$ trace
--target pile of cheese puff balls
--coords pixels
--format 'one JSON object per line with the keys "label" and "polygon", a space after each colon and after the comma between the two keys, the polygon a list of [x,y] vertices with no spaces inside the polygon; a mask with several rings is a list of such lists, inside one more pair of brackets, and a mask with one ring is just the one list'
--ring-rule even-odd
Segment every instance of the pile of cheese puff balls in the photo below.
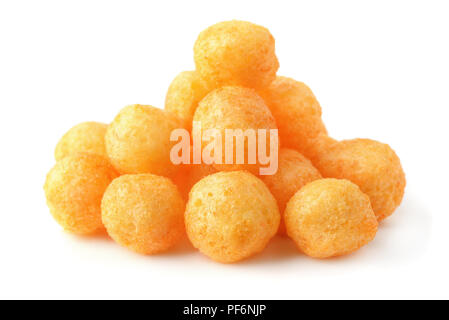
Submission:
{"label": "pile of cheese puff balls", "polygon": [[[302,253],[315,258],[328,258],[351,253],[373,240],[378,228],[378,222],[390,216],[401,203],[406,182],[399,158],[388,145],[368,139],[336,141],[329,136],[321,117],[321,107],[311,90],[302,82],[276,75],[279,65],[275,52],[275,40],[266,28],[246,21],[226,21],[214,25],[201,32],[194,46],[195,71],[181,72],[169,86],[164,110],[146,105],[127,105],[109,125],[95,122],[81,123],[69,130],[60,140],[55,151],[56,164],[47,175],[44,189],[50,212],[58,223],[69,232],[81,235],[106,232],[116,243],[142,254],[156,254],[168,250],[181,241],[186,233],[192,245],[205,255],[218,262],[233,263],[261,252],[276,234],[289,235]],[[209,165],[205,164],[175,165],[170,161],[170,151],[174,143],[169,138],[173,129],[180,128],[192,129],[192,121],[201,122],[204,127],[256,129],[278,129],[280,143],[278,169],[274,175],[259,176],[245,165]]]}

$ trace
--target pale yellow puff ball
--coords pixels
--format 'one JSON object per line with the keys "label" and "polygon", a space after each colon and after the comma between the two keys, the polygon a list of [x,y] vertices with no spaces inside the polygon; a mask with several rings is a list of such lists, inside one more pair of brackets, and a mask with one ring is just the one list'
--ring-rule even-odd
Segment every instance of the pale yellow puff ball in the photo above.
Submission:
{"label": "pale yellow puff ball", "polygon": [[287,203],[294,194],[305,185],[310,182],[322,178],[320,172],[313,166],[311,162],[297,151],[295,150],[282,148],[279,152],[278,165],[278,171],[273,175],[265,175],[260,177],[266,184],[277,201],[281,215],[281,221],[279,231],[280,234],[285,234],[285,226],[283,217],[285,209]]}
{"label": "pale yellow puff ball", "polygon": [[58,143],[55,150],[55,159],[58,161],[69,155],[80,152],[89,152],[101,155],[107,157],[105,146],[105,135],[108,125],[103,123],[93,122],[83,122],[73,127],[67,132],[63,136]]}
{"label": "pale yellow puff ball", "polygon": [[105,192],[101,206],[103,223],[112,239],[121,245],[141,254],[156,254],[167,250],[176,245],[185,233],[184,216],[185,203],[175,185],[167,178],[150,174],[138,174],[134,175],[123,175],[112,182]]}
{"label": "pale yellow puff ball", "polygon": [[196,71],[185,71],[176,76],[170,85],[166,94],[165,105],[165,110],[166,110],[176,115],[182,122],[184,127],[189,130],[191,129],[193,116],[200,100],[204,98],[210,90],[208,89],[205,81],[203,81]]}
{"label": "pale yellow puff ball", "polygon": [[101,200],[106,189],[113,179],[119,175],[107,159],[99,155],[91,153],[78,153],[65,157],[56,163],[47,176],[44,187],[47,203],[51,213],[57,222],[67,231],[78,234],[90,234],[104,229],[101,219]]}
{"label": "pale yellow puff ball", "polygon": [[213,25],[201,32],[196,41],[194,47],[194,57],[196,68],[199,73],[209,84],[213,88],[217,88],[222,86],[233,85],[254,88],[261,88],[270,84],[275,78],[276,73],[279,67],[279,63],[275,54],[275,40],[269,31],[263,27],[249,22],[233,20],[219,23]]}
{"label": "pale yellow puff ball", "polygon": [[379,221],[380,221],[391,215],[400,204],[402,200],[406,183],[405,173],[402,168],[399,158],[389,145],[368,139],[355,139],[341,141],[333,144],[327,149],[323,149],[316,161],[314,163],[324,177],[340,178],[349,180],[358,185],[362,191],[370,197],[372,207]]}
{"label": "pale yellow puff ball", "polygon": [[280,220],[280,216],[276,201],[262,181],[250,173],[243,171],[234,171],[232,172],[219,172],[206,177],[195,184],[190,193],[185,215],[186,230],[191,243],[204,254],[217,262],[232,263],[249,257],[263,250],[269,241],[277,232]]}
{"label": "pale yellow puff ball", "polygon": [[321,107],[310,88],[303,83],[290,78],[278,76],[266,89],[258,91],[270,109],[278,125],[280,138],[282,142],[282,146],[295,149],[308,158],[311,158],[315,138],[320,135],[327,135],[327,130],[321,118]]}
{"label": "pale yellow puff ball", "polygon": [[180,128],[180,121],[174,116],[162,110],[151,106],[141,105],[131,105],[122,109],[110,125],[107,130],[105,138],[107,153],[111,162],[116,169],[122,174],[151,173],[164,176],[174,176],[179,167],[173,165],[170,159],[170,150],[176,142],[171,142],[170,139],[171,132],[175,129]]}
{"label": "pale yellow puff ball", "polygon": [[[247,170],[256,174],[261,165],[257,156],[255,164],[249,164],[249,158],[248,137],[244,138],[245,144],[244,149],[244,164],[238,164],[236,156],[237,150],[237,144],[234,140],[233,157],[233,164],[226,164],[225,140],[226,134],[226,129],[241,129],[243,133],[248,129],[263,129],[268,130],[273,129],[277,129],[276,122],[269,109],[261,97],[252,89],[240,87],[222,87],[211,92],[201,101],[194,115],[194,121],[200,124],[203,134],[202,147],[204,148],[213,140],[207,141],[204,132],[209,129],[215,129],[220,132],[222,139],[222,164],[214,164],[215,168],[220,171]],[[268,154],[270,150],[270,136],[268,131],[266,135],[267,139],[266,148]],[[276,143],[276,150],[280,146]]]}
{"label": "pale yellow puff ball", "polygon": [[294,240],[300,250],[311,257],[320,258],[326,258],[344,255],[355,251],[373,240],[377,232],[378,224],[376,217],[371,207],[369,197],[360,191],[358,186],[347,180],[329,179],[320,179],[307,184],[294,195],[288,203],[285,213],[285,221],[288,235]]}

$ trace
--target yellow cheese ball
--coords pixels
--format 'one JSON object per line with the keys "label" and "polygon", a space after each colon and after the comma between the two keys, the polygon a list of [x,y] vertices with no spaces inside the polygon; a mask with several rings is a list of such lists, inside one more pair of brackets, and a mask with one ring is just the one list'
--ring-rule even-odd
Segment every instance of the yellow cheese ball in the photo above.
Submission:
{"label": "yellow cheese ball", "polygon": [[170,142],[170,135],[173,130],[180,127],[179,120],[172,115],[164,111],[151,106],[139,105],[130,105],[121,110],[108,128],[105,138],[107,153],[113,166],[122,174],[151,173],[164,176],[171,176],[175,175],[178,167],[172,164],[170,160],[170,151],[175,142]]}
{"label": "yellow cheese ball", "polygon": [[78,234],[88,234],[103,230],[103,225],[101,219],[101,200],[107,187],[118,174],[105,157],[91,153],[78,153],[65,157],[56,163],[47,176],[44,188],[48,206],[52,215],[59,224],[67,231]]}
{"label": "yellow cheese ball", "polygon": [[329,179],[320,179],[307,184],[294,195],[288,203],[285,213],[285,221],[288,235],[294,240],[300,250],[309,256],[316,258],[326,258],[344,255],[359,249],[374,239],[377,231],[378,223],[370,204],[369,197],[360,191],[359,187],[347,180]]}
{"label": "yellow cheese ball", "polygon": [[370,197],[372,207],[379,221],[380,221],[391,215],[400,204],[402,200],[406,183],[405,175],[398,157],[394,151],[387,145],[373,140],[365,139],[354,139],[352,140],[347,140],[336,143],[330,148],[321,153],[319,158],[315,161],[315,165],[324,177],[340,178],[349,180],[358,185],[362,191]]}
{"label": "yellow cheese ball", "polygon": [[263,27],[249,22],[232,20],[219,23],[213,25],[201,32],[194,46],[194,58],[197,71],[199,72],[203,79],[206,79],[212,88],[216,88],[228,85],[234,85],[255,88],[260,88],[266,86],[272,82],[275,78],[276,73],[279,67],[279,63],[275,54],[275,41],[273,37],[267,29]]}
{"label": "yellow cheese ball", "polygon": [[195,184],[190,193],[185,215],[186,230],[189,238],[193,245],[206,255],[217,262],[232,263],[249,257],[263,250],[269,241],[277,232],[280,220],[280,214],[275,200],[264,183],[259,179],[246,171],[236,171],[232,172],[219,172],[206,177]]}
{"label": "yellow cheese ball", "polygon": [[[234,159],[233,164],[225,164],[225,138],[226,134],[225,129],[241,129],[243,132],[248,129],[277,129],[276,123],[269,109],[261,97],[252,89],[237,87],[222,87],[211,92],[201,101],[194,115],[194,121],[200,122],[203,133],[209,129],[218,129],[222,137],[222,164],[214,164],[215,168],[220,171],[247,170],[257,174],[260,166],[259,161],[254,164],[249,164],[248,155],[247,138],[245,138],[244,157],[244,164],[237,164],[236,157],[237,145],[234,140],[234,146],[233,153]],[[268,153],[270,149],[269,142],[269,133],[267,133],[267,144],[266,149]],[[211,142],[203,139],[202,145],[203,149]]]}
{"label": "yellow cheese ball", "polygon": [[166,110],[174,114],[180,118],[183,123],[183,126],[189,130],[191,129],[193,116],[200,100],[204,98],[209,91],[205,82],[200,77],[196,71],[186,71],[180,73],[172,82],[169,87],[166,95],[165,104],[165,110]]}
{"label": "yellow cheese ball", "polygon": [[138,174],[136,175],[123,175],[112,182],[105,192],[101,206],[103,223],[109,235],[119,244],[141,254],[156,254],[167,250],[179,242],[185,231],[183,213],[184,215],[185,204],[176,186],[167,178],[150,174]]}
{"label": "yellow cheese ball", "polygon": [[282,148],[279,153],[278,170],[274,175],[265,175],[260,177],[266,184],[277,201],[281,215],[281,222],[279,230],[279,234],[285,234],[285,225],[283,221],[283,215],[287,203],[294,194],[305,185],[310,182],[322,178],[320,173],[311,163],[308,159],[295,150]]}
{"label": "yellow cheese ball", "polygon": [[56,147],[55,152],[55,159],[58,161],[69,155],[80,152],[89,152],[101,155],[107,157],[104,139],[107,128],[107,124],[95,122],[83,122],[73,127],[61,138]]}
{"label": "yellow cheese ball", "polygon": [[266,89],[258,91],[270,109],[278,125],[280,138],[284,147],[294,148],[308,158],[311,158],[311,150],[314,144],[313,140],[318,136],[327,133],[325,126],[321,118],[321,109],[320,105],[309,87],[302,83],[286,77],[278,76]]}

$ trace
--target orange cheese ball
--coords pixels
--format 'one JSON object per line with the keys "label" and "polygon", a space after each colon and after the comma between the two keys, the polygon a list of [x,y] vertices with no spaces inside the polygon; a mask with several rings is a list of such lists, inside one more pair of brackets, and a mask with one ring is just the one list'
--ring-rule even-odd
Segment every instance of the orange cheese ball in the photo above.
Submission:
{"label": "orange cheese ball", "polygon": [[170,142],[170,135],[173,130],[180,127],[180,121],[172,115],[164,111],[151,106],[139,105],[130,105],[121,110],[108,128],[105,138],[107,153],[113,166],[122,174],[151,173],[164,176],[171,176],[175,175],[178,167],[172,164],[170,160],[170,151],[175,142]]}
{"label": "orange cheese ball", "polygon": [[277,201],[281,215],[281,221],[279,231],[280,234],[285,234],[285,225],[283,219],[284,211],[287,203],[294,194],[305,185],[310,182],[322,178],[320,173],[311,163],[308,159],[295,150],[289,149],[281,149],[279,153],[278,171],[273,175],[265,175],[260,177],[266,184]]}
{"label": "orange cheese ball", "polygon": [[275,78],[276,73],[279,67],[279,63],[275,54],[275,40],[269,31],[263,27],[249,22],[232,20],[219,23],[213,25],[201,32],[194,46],[194,57],[196,68],[200,74],[209,84],[213,88],[217,88],[222,86],[233,85],[254,88],[260,88],[269,85]]}
{"label": "orange cheese ball", "polygon": [[205,82],[200,77],[196,71],[186,71],[180,73],[172,82],[169,87],[166,95],[165,104],[165,110],[166,110],[174,114],[180,118],[183,123],[183,126],[189,130],[191,129],[193,116],[200,100],[204,98],[209,91]]}
{"label": "orange cheese ball", "polygon": [[90,153],[78,153],[65,157],[56,163],[47,176],[44,188],[48,206],[52,215],[59,224],[67,231],[78,234],[88,234],[103,230],[103,225],[101,219],[101,200],[107,187],[118,174],[110,164],[108,160],[102,156]]}
{"label": "orange cheese ball", "polygon": [[188,199],[188,196],[191,189],[196,183],[205,177],[218,171],[211,165],[209,165],[202,163],[200,164],[194,164],[184,165],[180,170],[177,175],[173,180],[178,187],[184,199]]}
{"label": "orange cheese ball", "polygon": [[347,180],[329,179],[320,179],[307,184],[294,195],[288,203],[285,213],[285,221],[288,235],[294,240],[300,250],[309,256],[316,258],[326,258],[344,255],[357,250],[374,239],[378,226],[376,217],[371,207],[369,197],[360,191],[359,187]]}
{"label": "orange cheese ball", "polygon": [[315,165],[324,177],[340,178],[349,180],[358,185],[362,191],[370,197],[372,207],[379,221],[380,221],[391,215],[400,204],[402,200],[406,183],[405,175],[398,157],[394,151],[387,145],[373,140],[365,139],[354,139],[339,142],[334,144],[328,149],[323,151],[315,162]]}
{"label": "orange cheese ball", "polygon": [[101,155],[107,158],[104,139],[107,128],[107,124],[95,122],[83,122],[73,127],[61,138],[56,147],[55,152],[55,159],[58,161],[69,155],[80,152],[89,152]]}
{"label": "orange cheese ball", "polygon": [[280,220],[280,216],[276,201],[262,181],[250,173],[243,171],[235,171],[233,172],[221,172],[210,175],[199,181],[191,190],[186,210],[185,217],[186,228],[188,236],[193,245],[206,255],[217,262],[232,263],[249,257],[263,250],[269,241],[277,232]]}
{"label": "orange cheese ball", "polygon": [[101,205],[102,219],[108,233],[117,243],[134,251],[141,254],[156,254],[167,250],[177,244],[185,232],[183,214],[184,214],[185,204],[176,186],[167,178],[150,174],[139,174],[135,175],[124,175],[114,180],[106,190]]}
{"label": "orange cheese ball", "polygon": [[286,77],[282,77],[278,76],[266,89],[258,91],[270,109],[278,125],[280,138],[283,146],[295,149],[308,158],[311,158],[311,150],[314,144],[313,140],[318,136],[327,133],[325,126],[321,118],[321,107],[311,90],[305,84]]}
{"label": "orange cheese ball", "polygon": [[[214,164],[215,168],[220,171],[247,170],[253,173],[257,173],[261,163],[249,164],[248,157],[248,140],[245,136],[244,159],[244,164],[237,164],[236,158],[237,144],[234,140],[234,146],[233,153],[234,159],[233,164],[225,164],[225,141],[226,129],[241,129],[243,132],[248,129],[277,129],[276,123],[269,109],[261,97],[252,89],[237,87],[222,87],[211,92],[201,101],[194,115],[194,120],[200,123],[203,132],[209,129],[218,129],[222,137],[222,164]],[[269,133],[267,133],[267,144],[266,149],[268,153],[270,149],[269,142]],[[203,139],[202,145],[203,149],[211,142]]]}

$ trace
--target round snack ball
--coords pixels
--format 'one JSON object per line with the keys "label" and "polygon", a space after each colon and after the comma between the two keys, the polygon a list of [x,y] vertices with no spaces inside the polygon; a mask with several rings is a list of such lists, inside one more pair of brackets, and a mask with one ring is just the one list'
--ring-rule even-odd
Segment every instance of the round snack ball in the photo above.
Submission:
{"label": "round snack ball", "polygon": [[358,185],[362,191],[370,197],[372,207],[379,221],[380,221],[391,215],[400,204],[402,200],[406,183],[405,175],[398,157],[394,151],[387,145],[373,140],[365,139],[352,139],[338,142],[325,152],[321,154],[315,165],[324,177],[340,178],[349,180]]}
{"label": "round snack ball", "polygon": [[275,54],[275,41],[273,37],[267,29],[263,27],[249,22],[232,20],[219,23],[213,25],[201,32],[194,46],[194,58],[197,71],[199,72],[203,79],[206,79],[212,88],[216,88],[228,85],[234,85],[255,88],[260,88],[266,86],[272,82],[275,78],[276,73],[279,67],[279,63]]}
{"label": "round snack ball", "polygon": [[314,143],[313,139],[322,134],[327,135],[327,131],[321,117],[321,109],[320,105],[309,87],[302,83],[286,77],[282,77],[278,76],[266,89],[258,91],[270,109],[278,125],[280,138],[283,146],[295,149],[308,158],[311,158]]}
{"label": "round snack ball", "polygon": [[73,127],[61,138],[56,147],[55,152],[55,159],[58,161],[69,155],[80,152],[89,152],[101,155],[107,158],[104,139],[107,128],[107,124],[95,122],[83,122]]}
{"label": "round snack ball", "polygon": [[122,174],[151,173],[164,176],[171,176],[175,175],[178,168],[170,160],[170,150],[176,142],[170,142],[170,136],[172,131],[180,127],[179,120],[172,115],[164,111],[151,106],[139,105],[130,105],[121,110],[114,120],[109,126],[105,137],[107,153],[113,166]]}
{"label": "round snack ball", "polygon": [[89,234],[103,229],[103,225],[101,219],[101,201],[104,193],[107,187],[118,174],[105,157],[91,153],[78,153],[66,157],[56,163],[47,176],[44,188],[49,209],[56,221],[67,231],[78,234]]}
{"label": "round snack ball", "polygon": [[295,150],[282,148],[279,153],[278,171],[273,175],[265,175],[260,177],[266,184],[277,201],[281,215],[281,221],[279,231],[280,234],[285,234],[285,225],[283,219],[284,211],[287,203],[294,194],[305,185],[310,182],[322,178],[320,173],[311,163],[308,159]]}
{"label": "round snack ball", "polygon": [[[240,129],[244,132],[248,129],[254,129],[257,134],[257,129],[277,129],[276,123],[269,109],[261,97],[252,89],[240,87],[222,87],[211,92],[201,101],[194,115],[194,121],[200,122],[203,134],[207,129],[218,129],[222,137],[222,164],[214,164],[215,169],[221,171],[247,170],[253,173],[257,173],[261,163],[257,163],[258,157],[256,157],[256,164],[249,164],[248,157],[248,152],[249,148],[247,146],[248,140],[245,136],[244,157],[244,164],[237,164],[236,158],[237,144],[234,139],[233,157],[234,156],[233,164],[226,164],[225,139],[226,133],[225,129]],[[268,154],[270,150],[269,140],[270,136],[267,131],[267,144],[266,149]],[[203,149],[211,142],[203,139],[202,144]]]}
{"label": "round snack ball", "polygon": [[178,187],[184,199],[188,199],[189,192],[194,185],[203,178],[218,171],[211,165],[208,165],[203,163],[199,164],[194,164],[184,165],[180,170],[177,175],[173,180]]}
{"label": "round snack ball", "polygon": [[169,87],[166,95],[165,104],[165,110],[174,114],[183,122],[183,126],[189,130],[191,129],[193,116],[200,100],[204,98],[209,91],[205,82],[200,77],[196,71],[186,71],[180,73],[172,82]]}
{"label": "round snack ball", "polygon": [[360,191],[359,187],[347,180],[329,179],[320,179],[307,184],[294,195],[288,203],[285,213],[285,221],[288,235],[294,240],[300,250],[309,256],[316,258],[328,258],[348,254],[360,248],[373,240],[376,234],[378,225],[377,220],[371,207],[369,197]]}
{"label": "round snack ball", "polygon": [[167,178],[150,174],[139,174],[135,175],[123,175],[112,182],[105,192],[101,206],[103,223],[109,235],[119,244],[141,254],[156,254],[167,250],[178,243],[184,233],[184,215],[185,204],[176,186]]}
{"label": "round snack ball", "polygon": [[185,217],[186,228],[188,236],[193,245],[206,255],[217,262],[228,263],[236,262],[249,257],[263,250],[269,241],[276,233],[279,226],[280,216],[276,201],[262,181],[248,172],[242,171],[221,172],[210,175],[199,181],[191,190],[186,210]]}

